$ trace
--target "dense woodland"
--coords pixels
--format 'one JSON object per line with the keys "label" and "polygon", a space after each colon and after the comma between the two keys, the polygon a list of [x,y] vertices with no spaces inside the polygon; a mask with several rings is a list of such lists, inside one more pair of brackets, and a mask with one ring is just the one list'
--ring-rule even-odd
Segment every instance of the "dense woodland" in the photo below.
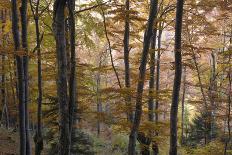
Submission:
{"label": "dense woodland", "polygon": [[226,155],[232,154],[231,116],[232,96],[232,0],[226,0],[0,0],[0,154],[5,155],[122,155]]}

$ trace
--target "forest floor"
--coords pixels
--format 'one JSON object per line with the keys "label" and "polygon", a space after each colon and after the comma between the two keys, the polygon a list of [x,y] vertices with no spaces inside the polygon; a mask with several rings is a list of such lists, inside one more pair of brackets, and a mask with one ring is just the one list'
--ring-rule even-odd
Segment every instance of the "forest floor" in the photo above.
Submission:
{"label": "forest floor", "polygon": [[[8,129],[8,130],[4,128],[0,127],[0,155],[19,155],[19,147],[20,145],[19,140],[19,136],[18,132],[17,132],[13,129]],[[32,154],[35,154],[33,153],[34,151],[34,144],[32,139],[31,138],[32,148]]]}
{"label": "forest floor", "polygon": [[0,128],[0,155],[17,155],[19,151],[18,152],[19,148],[19,142],[18,138],[19,136],[17,132],[16,132],[12,129],[13,130],[9,130],[2,128]]}

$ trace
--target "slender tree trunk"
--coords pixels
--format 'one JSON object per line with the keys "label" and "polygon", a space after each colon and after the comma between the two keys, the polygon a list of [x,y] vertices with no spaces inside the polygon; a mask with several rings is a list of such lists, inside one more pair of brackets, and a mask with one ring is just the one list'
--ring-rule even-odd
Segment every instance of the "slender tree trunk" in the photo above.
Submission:
{"label": "slender tree trunk", "polygon": [[162,27],[162,23],[160,23],[159,28],[158,42],[158,46],[157,61],[157,65],[156,80],[156,95],[158,99],[156,99],[156,103],[155,107],[156,113],[155,120],[157,124],[159,120],[158,110],[159,108],[159,98],[160,82],[160,65],[161,49],[161,44],[162,30],[163,32]]}
{"label": "slender tree trunk", "polygon": [[185,141],[184,143],[184,124],[185,120],[184,117],[185,113],[184,115],[185,109],[185,99],[186,85],[186,66],[184,66],[184,71],[183,80],[183,84],[182,99],[182,106],[180,107],[182,107],[181,111],[182,109],[181,116],[181,145],[184,145]]}
{"label": "slender tree trunk", "polygon": [[154,21],[156,17],[158,2],[157,0],[151,0],[150,5],[150,10],[149,17],[146,30],[144,36],[143,48],[139,71],[139,81],[137,86],[136,105],[135,115],[134,118],[133,123],[130,134],[129,139],[128,151],[128,155],[135,155],[135,149],[137,136],[140,123],[142,114],[142,98],[144,85],[146,69],[147,59],[149,51],[149,47],[152,35],[154,34],[152,33]]}
{"label": "slender tree trunk", "polygon": [[101,9],[103,19],[104,31],[105,35],[108,45],[111,63],[111,65],[115,74],[115,76],[116,76],[119,88],[122,88],[121,81],[120,83],[119,75],[117,71],[116,67],[114,63],[112,49],[110,40],[108,35],[106,21],[105,13],[102,7],[100,7]]}
{"label": "slender tree trunk", "polygon": [[37,49],[37,53],[38,61],[37,59],[38,69],[37,67],[38,75],[38,94],[37,117],[37,128],[36,132],[37,136],[35,153],[36,155],[40,155],[43,149],[43,144],[42,127],[42,98],[43,94],[42,89],[42,74],[41,57],[40,41],[40,37],[39,22],[37,17],[35,21],[36,25],[36,33]]}
{"label": "slender tree trunk", "polygon": [[177,0],[176,20],[175,31],[175,50],[174,48],[175,56],[175,73],[173,89],[172,100],[170,116],[170,147],[169,154],[172,155],[177,155],[177,118],[178,110],[179,94],[181,82],[182,67],[181,48],[181,40],[182,28],[182,24],[183,10],[184,0]]}
{"label": "slender tree trunk", "polygon": [[[96,76],[97,84],[96,92],[97,94],[97,112],[100,113],[102,112],[102,108],[101,97],[100,90],[101,82],[101,78],[100,73],[97,73],[97,78]],[[101,123],[99,119],[98,118],[97,127],[97,136],[99,137],[100,136],[101,128]],[[102,65],[98,66],[101,67],[101,66]]]}
{"label": "slender tree trunk", "polygon": [[[231,138],[231,123],[230,125],[231,119],[231,107],[232,99],[231,101],[232,85],[232,68],[230,67],[229,66],[228,77],[229,82],[228,86],[229,84],[228,88],[229,86],[228,95],[228,107],[227,120],[228,136],[228,137],[225,144],[224,151],[224,155],[227,155],[228,144],[230,144]],[[231,62],[231,54],[229,57],[229,65]],[[230,44],[232,41],[232,39],[230,39]]]}
{"label": "slender tree trunk", "polygon": [[39,24],[39,10],[40,0],[37,0],[35,8],[35,10],[32,4],[32,1],[30,0],[31,9],[34,17],[36,34],[36,42],[37,60],[37,66],[38,78],[37,76],[38,84],[38,92],[37,109],[37,123],[36,134],[34,138],[35,146],[35,155],[40,155],[43,149],[43,145],[42,128],[42,95],[43,97],[42,90],[42,74],[41,57],[41,42]]}
{"label": "slender tree trunk", "polygon": [[[159,31],[158,38],[158,45],[157,60],[157,64],[156,81],[156,96],[155,109],[156,113],[155,114],[155,121],[158,126],[159,118],[159,98],[160,82],[160,65],[161,49],[161,40],[163,28],[162,23],[161,21],[159,24],[159,29],[158,33]],[[154,155],[158,155],[159,153],[159,149],[158,144],[159,143],[155,142],[152,147],[153,149],[153,153]],[[160,133],[156,132],[156,136],[160,135],[158,134]]]}
{"label": "slender tree trunk", "polygon": [[[204,104],[205,111],[208,112],[208,108],[206,96],[204,91],[203,84],[201,78],[200,71],[197,61],[196,55],[193,48],[191,48],[193,60],[194,60],[194,64],[197,72],[197,76],[200,86],[200,88]],[[206,131],[205,133],[204,142],[206,146],[208,140],[207,136],[208,138]],[[208,123],[206,119],[204,122],[205,129],[208,129]],[[191,41],[190,42],[191,44]]]}
{"label": "slender tree trunk", "polygon": [[[150,71],[149,88],[148,105],[148,119],[149,121],[154,122],[154,94],[155,78],[155,57],[156,43],[157,33],[157,29],[156,27],[157,25],[155,21],[155,28],[153,30],[153,35],[151,39],[151,43],[150,60]],[[148,142],[149,142],[149,144],[144,146],[146,147],[145,149],[149,151],[150,154],[149,146],[150,148],[151,139],[148,137],[146,137],[150,139]],[[153,131],[150,131],[151,136],[153,133]],[[143,143],[142,145],[144,145]],[[146,150],[145,152],[147,152]]]}
{"label": "slender tree trunk", "polygon": [[215,113],[216,107],[215,102],[217,86],[216,77],[216,56],[215,52],[212,52],[211,55],[211,75],[210,79],[209,94],[211,104],[210,117],[209,115],[210,119],[209,117],[210,123],[210,134],[209,138],[210,142],[214,137],[215,131]]}
{"label": "slender tree trunk", "polygon": [[127,107],[128,107],[128,112],[127,116],[129,121],[132,122],[133,120],[133,113],[131,101],[131,94],[129,92],[131,91],[129,91],[131,87],[130,80],[130,68],[129,53],[130,51],[129,46],[130,28],[129,18],[130,10],[130,1],[128,0],[126,0],[125,5],[125,23],[124,40],[124,56],[125,74],[125,86],[128,90],[128,94],[127,94],[125,99]]}
{"label": "slender tree trunk", "polygon": [[22,47],[26,53],[25,54],[23,57],[24,81],[24,89],[25,93],[24,97],[25,111],[25,123],[26,141],[26,154],[29,155],[31,154],[30,138],[29,125],[29,120],[28,103],[28,96],[29,98],[28,85],[29,80],[28,77],[28,60],[29,62],[28,56],[28,52],[27,35],[27,0],[22,0],[21,9],[20,7],[21,18],[22,34],[21,32],[22,43]]}
{"label": "slender tree trunk", "polygon": [[[23,64],[23,60],[21,56],[17,55],[17,52],[16,54],[17,70],[18,86],[18,90],[19,108],[19,119],[20,145],[20,155],[26,155],[26,137],[25,120],[25,106],[24,97],[25,93],[24,88],[24,77]],[[20,40],[18,24],[18,13],[17,11],[18,9],[16,0],[13,0],[11,1],[12,5],[12,29],[14,42],[14,46],[16,53],[20,48]]]}
{"label": "slender tree trunk", "polygon": [[153,34],[151,42],[151,46],[150,59],[150,72],[149,87],[149,91],[148,108],[148,120],[153,122],[154,120],[154,95],[155,79],[155,57],[156,43],[157,27],[156,29],[157,24],[155,24],[155,29],[153,30]]}
{"label": "slender tree trunk", "polygon": [[[189,49],[191,50],[192,56],[194,63],[197,73],[197,77],[199,82],[200,88],[200,89],[202,96],[204,104],[204,109],[207,113],[208,111],[208,107],[207,102],[206,95],[204,91],[203,85],[200,73],[200,69],[198,64],[197,59],[195,52],[193,48]],[[204,140],[205,145],[207,144],[208,138],[206,137],[208,137],[206,132],[205,131]],[[205,129],[209,130],[208,127],[208,121],[206,120],[204,120],[204,123]],[[189,30],[187,28],[188,32],[189,40],[189,44],[192,44],[192,39],[191,39]]]}
{"label": "slender tree trunk", "polygon": [[[77,99],[76,94],[77,96],[76,83],[76,60],[75,37],[75,19],[74,15],[75,7],[75,0],[68,0],[69,15],[70,33],[70,46],[71,54],[70,67],[69,92],[69,125],[70,143],[70,148],[72,145],[72,136],[76,137],[75,136],[73,130],[75,126],[74,126],[76,123],[76,117],[77,105],[76,101]],[[71,151],[71,148],[70,149]]]}
{"label": "slender tree trunk", "polygon": [[60,127],[59,148],[59,155],[68,155],[70,151],[68,150],[70,149],[69,145],[70,141],[69,134],[69,120],[68,111],[69,113],[68,104],[68,99],[67,90],[68,92],[67,83],[67,58],[66,49],[65,44],[66,46],[65,33],[65,17],[64,13],[66,2],[67,1],[61,0],[56,0],[54,3],[54,21],[53,23],[56,42],[56,47],[57,57],[58,69],[57,90],[58,101],[59,105],[60,119]]}

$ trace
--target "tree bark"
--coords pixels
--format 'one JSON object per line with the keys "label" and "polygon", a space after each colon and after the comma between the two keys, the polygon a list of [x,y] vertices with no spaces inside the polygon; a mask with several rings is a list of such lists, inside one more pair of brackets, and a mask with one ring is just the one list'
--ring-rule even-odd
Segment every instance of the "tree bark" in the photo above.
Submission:
{"label": "tree bark", "polygon": [[59,155],[68,155],[70,151],[68,150],[70,149],[69,145],[70,141],[69,136],[69,120],[68,111],[69,113],[68,104],[68,98],[67,91],[68,93],[67,82],[67,56],[66,52],[65,27],[65,17],[64,13],[66,2],[65,0],[56,0],[54,3],[54,9],[53,26],[55,35],[56,43],[57,63],[58,63],[57,86],[57,94],[59,106],[60,120],[59,125],[60,123],[60,127],[59,148]]}
{"label": "tree bark", "polygon": [[182,90],[183,88],[182,95],[182,102],[181,100],[182,106],[181,105],[182,109],[180,110],[182,110],[181,115],[181,144],[183,147],[184,143],[184,122],[185,122],[184,118],[185,112],[184,114],[185,110],[185,101],[186,87],[186,66],[184,66],[184,70],[183,81],[183,86]]}
{"label": "tree bark", "polygon": [[20,48],[20,40],[18,24],[18,13],[17,11],[18,9],[16,0],[13,0],[11,1],[12,5],[12,30],[14,42],[14,46],[16,54],[17,70],[18,89],[19,110],[19,119],[20,145],[20,155],[26,155],[26,138],[25,119],[25,106],[24,97],[25,93],[24,88],[24,77],[23,64],[23,60],[21,56],[17,55],[17,52]]}
{"label": "tree bark", "polygon": [[36,134],[34,138],[35,146],[35,155],[40,155],[43,149],[43,144],[42,127],[42,120],[41,122],[42,116],[42,98],[43,94],[42,89],[42,74],[41,57],[41,44],[39,24],[39,10],[40,0],[37,0],[35,8],[35,10],[32,4],[32,1],[30,0],[31,9],[34,17],[36,34],[36,42],[37,60],[37,70],[38,74],[37,78],[38,84],[38,91],[37,108],[37,119]]}
{"label": "tree bark", "polygon": [[148,120],[152,122],[154,121],[154,95],[155,79],[155,53],[157,32],[157,27],[156,29],[157,24],[155,24],[155,27],[153,31],[153,35],[152,37],[151,44],[150,61],[150,73],[149,86],[149,90],[148,107]]}
{"label": "tree bark", "polygon": [[[100,86],[101,88],[101,77],[100,73],[97,73],[96,80],[97,84],[96,88],[97,100],[97,112],[100,113],[102,112],[102,108],[101,97],[100,88],[101,90]],[[97,125],[97,134],[98,138],[100,136],[101,128],[101,122],[98,118]],[[101,67],[101,63],[100,62],[99,68]]]}
{"label": "tree bark", "polygon": [[209,138],[210,142],[214,137],[215,129],[215,112],[216,108],[215,101],[217,88],[216,73],[216,53],[213,51],[212,50],[211,57],[211,70],[209,91],[209,95],[211,106],[210,114],[209,118],[210,122],[210,134]]}
{"label": "tree bark", "polygon": [[[160,65],[161,49],[161,40],[163,29],[162,22],[160,22],[159,25],[159,29],[158,33],[159,31],[158,38],[158,45],[157,60],[157,64],[156,81],[156,94],[155,111],[156,111],[155,114],[155,121],[158,126],[159,118],[159,99],[160,83]],[[158,155],[159,153],[159,149],[158,144],[159,143],[155,142],[153,144],[153,153],[154,155]],[[158,134],[160,133],[156,132],[156,136],[160,135]]]}
{"label": "tree bark", "polygon": [[[232,101],[231,97],[232,89],[232,67],[229,67],[228,76],[228,89],[229,87],[228,92],[228,107],[227,120],[228,136],[228,138],[226,140],[224,150],[224,155],[227,155],[228,144],[230,144],[231,138],[231,105]],[[231,61],[231,54],[229,57],[229,62],[228,62],[230,65]],[[232,43],[232,39],[230,37],[230,44]]]}
{"label": "tree bark", "polygon": [[152,33],[154,21],[156,17],[158,2],[157,0],[151,0],[150,5],[150,10],[149,17],[146,30],[144,36],[143,48],[139,71],[139,81],[137,86],[136,105],[135,115],[133,121],[133,123],[129,137],[128,154],[129,155],[135,155],[135,149],[137,136],[140,123],[142,114],[142,98],[144,85],[146,69],[147,59],[149,51],[149,47],[151,39],[153,33]]}
{"label": "tree bark", "polygon": [[[75,8],[75,0],[68,0],[69,15],[70,33],[70,47],[71,55],[70,64],[70,68],[69,87],[69,121],[70,147],[72,146],[72,136],[75,136],[75,132],[73,132],[74,126],[76,122],[77,103],[76,104],[77,98],[76,79],[76,59],[75,36],[75,18],[74,14]],[[70,149],[71,151],[71,148]]]}
{"label": "tree bark", "polygon": [[178,110],[179,94],[181,82],[182,67],[181,45],[181,44],[182,24],[184,0],[177,0],[176,20],[175,31],[175,46],[174,50],[175,54],[175,72],[174,83],[173,87],[172,100],[170,116],[170,147],[169,154],[172,155],[177,155],[177,118]]}
{"label": "tree bark", "polygon": [[21,34],[22,42],[22,47],[25,52],[25,54],[23,57],[23,62],[24,80],[24,89],[25,93],[24,97],[25,111],[25,123],[26,141],[26,154],[29,155],[31,154],[30,138],[29,127],[29,120],[28,103],[28,98],[29,94],[28,89],[28,60],[29,62],[28,56],[28,52],[27,35],[27,0],[22,0],[22,3],[20,8],[21,18],[21,24],[22,30]]}
{"label": "tree bark", "polygon": [[130,50],[129,47],[130,29],[130,25],[129,20],[130,22],[129,16],[130,12],[130,1],[128,0],[126,0],[125,5],[125,23],[124,40],[123,39],[124,47],[124,56],[125,74],[125,86],[128,90],[128,94],[127,94],[125,99],[126,103],[126,105],[128,108],[128,112],[127,116],[129,121],[132,122],[133,120],[133,113],[131,101],[131,97],[130,90],[131,86],[130,79],[130,67],[129,54]]}

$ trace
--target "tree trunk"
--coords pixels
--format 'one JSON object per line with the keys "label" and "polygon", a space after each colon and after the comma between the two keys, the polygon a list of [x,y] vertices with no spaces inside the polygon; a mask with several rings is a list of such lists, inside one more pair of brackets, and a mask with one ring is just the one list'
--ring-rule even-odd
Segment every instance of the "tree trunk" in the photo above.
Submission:
{"label": "tree trunk", "polygon": [[[159,25],[158,43],[158,47],[157,60],[157,64],[156,81],[156,96],[155,111],[156,111],[155,116],[155,121],[158,126],[159,118],[159,111],[158,113],[159,107],[159,98],[160,82],[160,67],[161,47],[162,32],[163,30],[162,22],[160,22]],[[152,147],[153,149],[153,153],[154,155],[158,155],[159,154],[159,150],[158,143],[156,142],[154,142]],[[156,134],[157,137],[159,135],[157,131]]]}
{"label": "tree trunk", "polygon": [[156,29],[157,24],[155,24],[155,27],[153,31],[153,35],[152,37],[151,44],[150,61],[150,72],[149,87],[149,91],[148,108],[148,120],[152,122],[154,121],[154,94],[155,78],[155,53],[156,43],[157,27]]}
{"label": "tree trunk", "polygon": [[216,53],[213,51],[211,54],[211,75],[210,79],[209,94],[210,101],[211,105],[211,109],[209,118],[210,122],[210,134],[209,139],[210,141],[214,138],[215,134],[215,112],[216,108],[215,101],[217,88],[216,73]]}
{"label": "tree trunk", "polygon": [[[153,35],[151,39],[151,43],[150,60],[150,71],[149,88],[148,105],[148,120],[152,122],[154,122],[154,92],[155,76],[155,49],[156,43],[157,27],[156,29],[157,24],[155,24],[155,28],[153,30]],[[150,147],[151,140],[149,140],[149,144],[147,145],[143,144],[145,143],[141,144],[144,145],[144,149],[149,151],[150,154],[149,146]],[[153,133],[153,131],[150,131],[151,136]],[[148,138],[150,139],[151,138],[147,137]],[[141,142],[143,141],[141,140],[140,140]],[[145,152],[147,152],[146,150]]]}
{"label": "tree trunk", "polygon": [[70,149],[69,145],[70,141],[69,136],[69,123],[68,118],[69,120],[68,111],[69,113],[68,104],[68,99],[67,90],[68,92],[67,85],[67,60],[66,49],[65,44],[66,46],[65,33],[65,14],[64,16],[65,4],[66,4],[64,0],[56,0],[54,3],[54,20],[53,25],[55,35],[56,43],[57,62],[58,64],[57,93],[59,106],[60,118],[60,123],[59,121],[60,126],[59,149],[59,155],[68,155],[70,151],[68,150]]}
{"label": "tree trunk", "polygon": [[[97,87],[96,85],[97,89],[96,87],[97,99],[97,112],[98,114],[102,112],[102,108],[101,97],[100,91],[101,83],[101,78],[100,73],[97,73],[96,82],[97,80]],[[100,136],[101,128],[101,122],[98,117],[97,126],[97,134],[98,138]],[[101,65],[100,63],[99,67],[100,69]]]}
{"label": "tree trunk", "polygon": [[144,36],[143,48],[139,71],[139,81],[137,86],[136,105],[135,115],[134,118],[133,123],[130,134],[129,139],[128,151],[128,155],[135,155],[135,151],[136,141],[137,136],[141,118],[142,114],[142,98],[144,85],[146,69],[147,59],[149,51],[149,47],[152,35],[154,34],[152,33],[154,21],[156,17],[158,2],[157,0],[151,0],[150,5],[150,10],[149,17],[146,30]]}
{"label": "tree trunk", "polygon": [[21,18],[21,22],[22,30],[21,34],[22,42],[22,47],[25,52],[25,54],[23,57],[23,62],[24,80],[24,87],[25,95],[24,93],[25,115],[25,123],[26,141],[26,154],[29,155],[31,154],[30,138],[29,127],[29,120],[28,103],[28,98],[29,94],[28,89],[28,60],[28,52],[27,35],[27,0],[22,0],[22,3],[20,8]]}
{"label": "tree trunk", "polygon": [[184,70],[183,81],[183,86],[182,90],[183,88],[182,95],[182,99],[181,103],[182,101],[182,107],[181,105],[182,109],[180,110],[182,110],[181,115],[181,144],[183,147],[184,143],[184,126],[185,118],[184,120],[185,105],[185,99],[186,85],[186,66],[184,66]]}
{"label": "tree trunk", "polygon": [[[75,120],[76,120],[77,105],[76,100],[77,100],[76,93],[76,60],[75,37],[75,19],[74,15],[75,7],[75,0],[70,0],[68,1],[69,15],[70,33],[70,46],[71,54],[70,67],[69,92],[69,125],[70,143],[70,148],[72,145],[72,136],[75,136],[75,132],[73,132],[74,126],[76,122]],[[71,151],[71,148],[70,149]]]}
{"label": "tree trunk", "polygon": [[177,155],[177,118],[178,110],[179,94],[181,82],[182,67],[181,48],[182,21],[183,13],[183,8],[184,0],[177,0],[176,20],[175,31],[175,50],[174,48],[175,56],[175,72],[174,83],[173,87],[172,100],[170,116],[170,147],[169,154],[172,155]]}
{"label": "tree trunk", "polygon": [[[230,144],[231,138],[231,123],[230,125],[231,121],[231,107],[232,99],[231,101],[232,85],[232,67],[229,67],[228,76],[228,89],[229,87],[228,92],[228,106],[227,121],[228,134],[228,138],[226,140],[224,150],[224,155],[227,155],[228,144]],[[229,60],[228,64],[232,63],[231,62],[231,55],[229,56]],[[232,42],[232,38],[230,38],[230,45]],[[229,50],[231,50],[230,48]]]}
{"label": "tree trunk", "polygon": [[125,98],[126,104],[126,105],[128,108],[127,112],[128,110],[127,117],[130,122],[134,121],[133,120],[133,113],[131,101],[131,97],[130,90],[131,86],[130,81],[130,68],[129,53],[130,51],[129,46],[130,28],[129,18],[130,10],[130,4],[129,0],[126,0],[125,5],[125,23],[124,40],[124,56],[125,74],[125,87],[126,87],[128,92]]}
{"label": "tree trunk", "polygon": [[41,57],[41,41],[40,37],[39,20],[39,10],[40,0],[37,0],[35,8],[32,6],[32,1],[30,0],[31,8],[34,18],[35,23],[36,37],[36,42],[37,60],[37,70],[38,74],[37,78],[38,82],[38,92],[37,109],[37,119],[36,134],[34,138],[35,146],[35,155],[40,155],[43,149],[43,145],[42,128],[42,120],[41,122],[42,116],[42,95],[43,97],[42,90],[42,74]]}
{"label": "tree trunk", "polygon": [[112,49],[110,40],[108,35],[106,21],[105,13],[102,7],[100,7],[101,9],[103,19],[104,31],[105,35],[108,45],[110,57],[111,65],[115,74],[115,76],[116,76],[119,88],[122,88],[121,81],[120,83],[119,75],[117,71],[116,67],[114,63]]}
{"label": "tree trunk", "polygon": [[[26,137],[25,120],[25,106],[24,97],[25,93],[24,88],[24,77],[23,64],[23,60],[21,56],[17,55],[16,54],[17,70],[18,87],[18,91],[19,109],[19,123],[20,141],[20,155],[26,155]],[[11,1],[12,5],[12,30],[14,41],[14,46],[16,53],[20,48],[20,40],[18,24],[18,13],[17,11],[18,9],[16,0],[13,0]]]}

